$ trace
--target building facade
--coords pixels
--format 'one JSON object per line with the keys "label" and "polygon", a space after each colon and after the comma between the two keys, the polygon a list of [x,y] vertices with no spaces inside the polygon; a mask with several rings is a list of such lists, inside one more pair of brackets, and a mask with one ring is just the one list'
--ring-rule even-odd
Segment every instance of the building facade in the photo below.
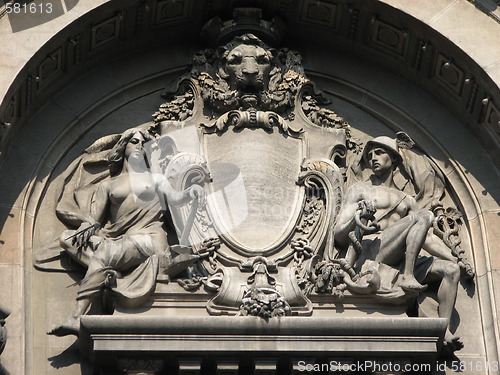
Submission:
{"label": "building facade", "polygon": [[1,164],[0,302],[4,319],[2,369],[7,374],[200,374],[375,373],[496,374],[500,372],[498,320],[500,192],[499,154],[500,118],[500,36],[496,3],[440,0],[434,2],[317,0],[236,1],[221,0],[63,1],[3,5],[0,84]]}

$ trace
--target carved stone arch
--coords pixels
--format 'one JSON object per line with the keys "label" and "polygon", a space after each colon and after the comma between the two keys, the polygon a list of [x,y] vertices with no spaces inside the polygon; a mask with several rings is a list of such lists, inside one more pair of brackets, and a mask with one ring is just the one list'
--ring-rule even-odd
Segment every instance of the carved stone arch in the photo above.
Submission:
{"label": "carved stone arch", "polygon": [[[159,94],[169,80],[177,78],[190,62],[191,55],[201,43],[198,37],[199,25],[227,5],[223,1],[205,2],[199,7],[188,1],[180,1],[176,8],[169,8],[169,1],[123,2],[114,1],[90,2],[81,0],[73,9],[46,25],[40,25],[38,38],[26,38],[26,32],[5,33],[14,43],[1,44],[0,120],[2,127],[2,157],[0,189],[2,267],[0,277],[4,282],[0,303],[5,304],[14,312],[8,320],[9,338],[1,363],[11,374],[36,373],[41,367],[48,373],[71,373],[72,368],[56,369],[57,365],[29,354],[44,348],[50,357],[59,355],[64,344],[44,335],[62,309],[70,309],[76,289],[63,289],[78,277],[59,274],[35,276],[31,264],[32,240],[47,228],[35,229],[35,221],[48,220],[40,210],[54,198],[46,190],[51,178],[97,138],[111,132],[99,129],[100,124],[114,124],[113,133],[142,123],[150,115],[147,100]],[[401,130],[407,132],[445,174],[455,199],[465,216],[469,256],[478,272],[473,308],[462,313],[462,338],[476,337],[466,345],[465,358],[498,361],[498,326],[495,296],[500,284],[498,278],[499,260],[495,255],[498,221],[498,123],[499,108],[497,56],[483,43],[450,29],[457,13],[474,24],[483,23],[478,33],[493,31],[489,36],[498,39],[498,23],[473,9],[473,4],[461,0],[450,8],[417,9],[409,2],[378,1],[369,6],[353,1],[304,1],[293,1],[287,19],[296,21],[294,29],[303,39],[288,38],[293,44],[282,44],[302,51],[308,74],[333,101],[332,108],[354,125],[372,118],[378,125],[365,131],[375,137],[382,128],[389,135]],[[84,74],[80,88],[101,87],[102,91],[86,104],[74,107],[54,98],[58,92]],[[400,79],[400,74],[428,93],[420,92],[421,106],[428,104],[432,110],[420,117],[400,93],[413,90],[414,86]],[[342,53],[338,63],[331,64],[330,55],[313,50],[318,45],[331,50],[340,46],[353,53]],[[286,14],[284,2],[270,2],[265,12]],[[133,118],[124,108],[135,104],[138,111]],[[68,95],[86,97],[85,90],[69,91]],[[308,48],[309,36],[318,36],[317,44]],[[62,229],[54,220],[49,229],[55,233]],[[375,87],[384,77],[392,77],[386,84]],[[464,324],[472,309],[474,322]],[[163,99],[157,96],[148,103],[161,103]],[[336,105],[353,114],[345,116]],[[9,18],[4,15],[0,23],[5,26]],[[467,137],[478,137],[479,141],[468,142]],[[343,35],[342,21],[348,25]],[[189,43],[170,44],[187,39]],[[419,47],[412,51],[410,42]],[[368,61],[366,56],[371,50],[373,54]],[[119,123],[134,119],[132,124]],[[257,323],[252,332],[258,332]]]}

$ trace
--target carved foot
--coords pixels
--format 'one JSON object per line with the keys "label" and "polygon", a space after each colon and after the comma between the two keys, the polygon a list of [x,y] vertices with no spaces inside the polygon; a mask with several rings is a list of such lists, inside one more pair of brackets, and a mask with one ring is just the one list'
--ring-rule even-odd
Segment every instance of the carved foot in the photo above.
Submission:
{"label": "carved foot", "polygon": [[457,351],[461,350],[464,346],[463,342],[461,341],[459,337],[454,335],[448,330],[447,330],[445,335],[443,349],[442,348],[444,357],[445,356],[449,356],[453,355],[454,352]]}
{"label": "carved foot", "polygon": [[63,336],[72,335],[79,336],[80,321],[80,317],[69,317],[64,323],[56,327],[47,333],[47,334],[61,337]]}
{"label": "carved foot", "polygon": [[405,277],[403,276],[400,286],[404,291],[413,292],[421,292],[427,289],[427,285],[423,285],[418,282],[413,276]]}
{"label": "carved foot", "polygon": [[475,276],[475,271],[474,269],[468,261],[464,259],[460,259],[458,263],[461,269],[463,270],[465,277],[466,280],[472,280]]}
{"label": "carved foot", "polygon": [[174,258],[170,264],[163,269],[163,273],[167,275],[171,278],[176,276],[198,260],[200,258],[198,255],[190,254],[192,255],[186,254],[181,254]]}

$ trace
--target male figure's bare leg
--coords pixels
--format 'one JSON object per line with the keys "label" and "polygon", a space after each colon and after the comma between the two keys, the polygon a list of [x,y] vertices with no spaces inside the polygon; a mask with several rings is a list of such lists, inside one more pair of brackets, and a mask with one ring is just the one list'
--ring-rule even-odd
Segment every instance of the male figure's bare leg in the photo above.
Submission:
{"label": "male figure's bare leg", "polygon": [[409,231],[406,240],[406,249],[404,273],[403,273],[401,286],[404,290],[421,291],[426,289],[426,286],[422,285],[415,279],[414,274],[415,261],[426,239],[428,231],[433,222],[434,216],[430,211],[425,211],[421,210],[411,215],[415,217],[415,222]]}
{"label": "male figure's bare leg", "polygon": [[459,350],[463,348],[463,344],[458,337],[452,334],[449,328],[451,318],[457,295],[458,286],[460,275],[460,268],[456,262],[440,259],[436,259],[433,264],[425,281],[431,281],[441,279],[441,283],[438,289],[437,295],[438,305],[438,315],[439,317],[448,319],[448,326],[445,335],[445,341],[449,350],[454,351]]}
{"label": "male figure's bare leg", "polygon": [[457,258],[451,253],[451,249],[447,246],[445,244],[442,240],[433,233],[429,233],[426,238],[422,248],[430,254],[440,259],[447,260],[457,263]]}
{"label": "male figure's bare leg", "polygon": [[[422,248],[437,258],[434,263],[429,273],[429,278],[433,278],[438,280],[442,280],[437,295],[439,305],[438,312],[439,316],[450,320],[452,313],[455,304],[460,276],[460,267],[457,262],[457,259],[452,255],[451,251],[444,243],[444,242],[435,235],[431,233],[427,236]],[[448,326],[445,336],[445,340],[448,349],[452,352],[463,348],[463,344],[458,337],[452,334]]]}
{"label": "male figure's bare leg", "polygon": [[406,290],[417,291],[422,291],[427,287],[421,284],[414,278],[414,269],[415,261],[426,238],[428,230],[432,224],[433,216],[431,212],[422,210],[403,218],[382,231],[380,238],[380,249],[375,260],[389,265],[397,265],[404,256],[405,264],[401,287]]}

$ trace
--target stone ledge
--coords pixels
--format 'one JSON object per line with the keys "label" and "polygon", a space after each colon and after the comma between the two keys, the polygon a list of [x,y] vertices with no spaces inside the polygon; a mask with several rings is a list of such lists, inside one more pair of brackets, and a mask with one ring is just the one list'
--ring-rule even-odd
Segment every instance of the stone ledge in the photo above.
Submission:
{"label": "stone ledge", "polygon": [[82,316],[80,338],[83,349],[96,364],[106,366],[113,366],[113,362],[120,356],[154,355],[172,359],[196,356],[209,358],[219,355],[230,355],[235,358],[251,355],[261,357],[326,356],[332,358],[345,356],[346,353],[357,358],[401,358],[409,360],[435,360],[442,341],[447,323],[445,319],[435,318],[385,318],[331,317],[327,318],[299,317],[289,317],[275,318],[268,321],[259,318],[247,317],[151,317],[129,316],[101,316]]}

